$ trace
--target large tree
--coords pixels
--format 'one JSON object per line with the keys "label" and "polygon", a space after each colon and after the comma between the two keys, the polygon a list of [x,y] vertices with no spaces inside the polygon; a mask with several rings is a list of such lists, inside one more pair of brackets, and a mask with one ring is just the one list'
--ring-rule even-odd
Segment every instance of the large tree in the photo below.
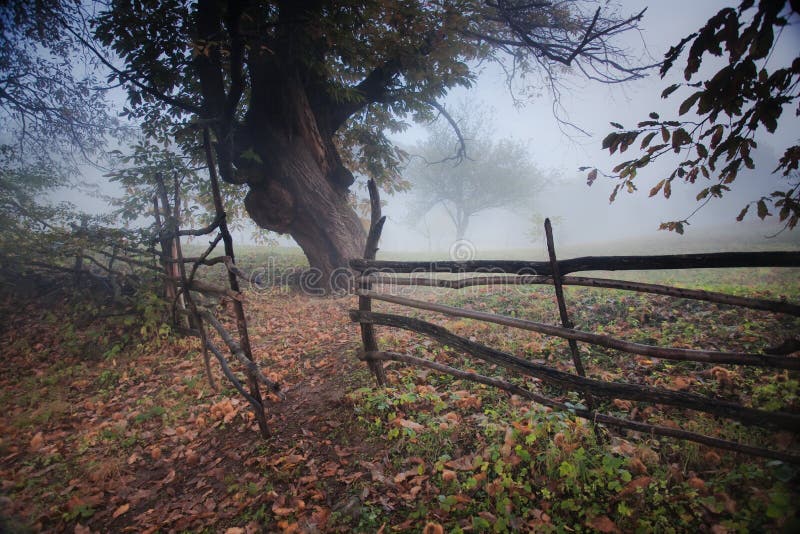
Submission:
{"label": "large tree", "polygon": [[[708,184],[697,194],[698,210],[714,198],[723,197],[744,169],[756,169],[753,156],[759,141],[776,132],[780,122],[800,115],[800,58],[796,41],[784,30],[800,21],[800,0],[742,0],[738,8],[726,7],[715,14],[696,32],[689,35],[668,50],[661,65],[660,72],[663,78],[681,59],[688,45],[683,73],[686,82],[673,84],[665,88],[661,96],[667,98],[683,94],[676,117],[661,118],[656,112],[629,131],[617,123],[612,123],[618,130],[607,135],[602,144],[611,154],[624,152],[641,138],[638,155],[618,164],[609,176],[618,180],[611,196],[612,202],[620,189],[633,193],[641,180],[636,177],[656,161],[675,157],[673,169],[651,187],[650,197],[660,193],[669,199],[675,181]],[[763,196],[754,199],[742,208],[737,218],[740,222],[754,204],[758,218],[764,219],[772,214],[769,207],[774,208],[785,229],[794,229],[800,219],[800,145],[797,138],[782,137],[774,140],[783,143],[782,154],[771,169],[757,169],[761,174],[780,173],[786,180],[786,185],[773,192],[763,186]],[[698,79],[702,62],[712,60],[714,56],[722,57],[722,66],[706,79]],[[660,228],[683,233],[690,217],[662,223]],[[775,53],[781,38],[787,40],[788,58],[781,60]],[[590,185],[597,178],[598,169],[591,169],[587,178]]]}
{"label": "large tree", "polygon": [[174,136],[188,148],[197,144],[200,128],[211,128],[220,175],[227,183],[247,185],[246,208],[253,220],[263,228],[291,235],[303,249],[312,265],[327,274],[363,252],[364,231],[348,200],[355,171],[373,177],[390,189],[398,177],[400,158],[384,134],[403,127],[404,117],[429,120],[438,101],[454,86],[470,86],[481,61],[500,61],[511,75],[540,75],[542,84],[553,88],[565,67],[589,77],[610,83],[638,76],[640,70],[627,66],[625,52],[615,44],[617,35],[635,27],[643,13],[623,17],[605,3],[586,0],[544,1],[517,0],[403,1],[245,0],[151,1],[113,0],[95,20],[96,37],[115,52],[123,65],[107,64],[129,91],[127,114],[143,121],[151,136]]}
{"label": "large tree", "polygon": [[[512,209],[530,207],[534,194],[544,187],[546,179],[531,161],[527,148],[523,142],[509,138],[495,139],[487,111],[465,104],[451,116],[462,137],[458,138],[453,127],[444,118],[429,125],[429,136],[414,147],[409,167],[404,174],[412,185],[413,200],[409,212],[411,220],[418,220],[437,206],[442,206],[455,228],[457,241],[464,238],[471,220],[475,215],[488,210],[501,208]],[[458,149],[463,149],[464,153],[459,156]]]}

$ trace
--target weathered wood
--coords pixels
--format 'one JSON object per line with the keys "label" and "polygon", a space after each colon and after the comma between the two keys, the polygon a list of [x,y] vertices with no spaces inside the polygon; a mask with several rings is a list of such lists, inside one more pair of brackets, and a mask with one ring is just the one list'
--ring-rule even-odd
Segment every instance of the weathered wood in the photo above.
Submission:
{"label": "weathered wood", "polygon": [[[235,302],[240,302],[244,300],[244,295],[240,292],[230,289],[217,286],[197,280],[192,280],[189,284],[188,288],[193,291],[219,296],[225,296],[230,298]],[[178,283],[183,284],[179,279]]]}
{"label": "weathered wood", "polygon": [[576,277],[567,276],[562,278],[564,285],[607,288],[663,295],[742,307],[759,310],[775,312],[796,316],[800,316],[800,305],[784,301],[737,296],[702,290],[673,287],[664,285],[598,278]]}
{"label": "weathered wood", "polygon": [[280,385],[271,380],[264,375],[258,367],[256,363],[246,356],[242,348],[212,313],[207,310],[201,310],[200,314],[218,333],[228,347],[230,351],[237,359],[249,372],[256,376],[258,380],[266,386],[281,399],[285,399],[285,395],[281,392]]}
{"label": "weathered wood", "polygon": [[[212,266],[224,263],[225,256],[218,256],[208,259],[209,258],[193,257],[182,257],[181,262],[186,264],[191,263],[199,263],[205,266]],[[177,263],[178,259],[174,260],[168,260],[173,263]]]}
{"label": "weathered wood", "polygon": [[[204,264],[205,261],[208,257],[215,249],[219,242],[222,238],[222,234],[218,233],[215,237],[209,244],[205,251],[201,254],[193,264],[188,279],[190,282],[194,280],[197,271],[200,266]],[[219,256],[223,258],[225,256]]]}
{"label": "weathered wood", "polygon": [[[213,200],[217,218],[219,222],[218,227],[224,246],[225,255],[229,257],[231,262],[235,264],[235,256],[232,237],[227,225],[226,216],[219,185],[219,180],[208,127],[203,128],[203,143],[210,180]],[[240,300],[234,300],[233,305],[241,347],[243,352],[249,360],[254,361],[244,309]],[[257,400],[263,409],[255,411],[256,419],[261,433],[264,438],[268,438],[270,434],[263,408],[263,398],[260,390],[258,376],[248,369],[247,374],[251,396]],[[240,288],[236,274],[228,270],[228,276],[229,284],[232,291],[239,293]]]}
{"label": "weathered wood", "polygon": [[[163,273],[163,269],[151,264],[141,260],[127,256],[117,254],[114,256],[116,261],[120,261],[128,264],[137,266],[146,269],[164,274],[166,276],[170,276],[166,273]],[[97,249],[93,249],[93,252],[109,257],[111,256],[111,253],[103,250]]]}
{"label": "weathered wood", "polygon": [[459,308],[370,291],[364,294],[370,298],[419,309],[423,309],[451,316],[473,319],[533,331],[540,333],[589,343],[625,352],[658,358],[682,361],[692,361],[715,364],[733,364],[796,370],[800,370],[800,358],[795,357],[733,352],[710,351],[667,347],[659,347],[621,340],[608,336],[495,314]]}
{"label": "weathered wood", "polygon": [[212,223],[207,226],[198,229],[178,230],[177,233],[178,236],[193,236],[198,237],[203,235],[207,235],[213,233],[219,226],[222,217],[217,215]]}
{"label": "weathered wood", "polygon": [[[552,274],[553,283],[561,322],[563,327],[568,329],[572,329],[573,325],[569,318],[565,301],[558,261],[557,261],[553,239],[552,228],[549,218],[545,218],[545,229],[546,241]],[[585,373],[578,349],[577,342],[574,338],[568,338],[568,344],[570,349],[571,357],[577,373],[580,376],[585,376]],[[587,401],[591,404],[591,400]]]}
{"label": "weathered wood", "polygon": [[[218,360],[224,374],[237,390],[250,404],[256,416],[256,421],[261,418],[265,419],[263,403],[246,391],[238,379],[233,373],[229,366],[227,361],[222,353],[210,340],[206,339],[206,346],[215,356]],[[269,431],[267,426],[262,431],[262,435],[265,439],[269,437]],[[267,430],[267,435],[263,435],[264,430]],[[259,413],[261,414],[259,418]]]}
{"label": "weathered wood", "polygon": [[447,346],[459,349],[485,361],[540,379],[569,390],[576,390],[599,397],[647,401],[700,411],[736,420],[746,424],[800,432],[800,415],[783,412],[772,412],[744,407],[734,403],[694,394],[626,383],[612,383],[578,376],[551,368],[468,340],[454,334],[442,327],[425,321],[396,315],[352,310],[349,315],[354,322],[364,322],[404,329],[424,334]]}
{"label": "weathered wood", "polygon": [[170,302],[179,297],[177,278],[177,273],[169,260],[173,258],[170,256],[171,248],[171,239],[165,235],[170,230],[164,228],[168,220],[162,221],[162,208],[164,211],[164,217],[168,219],[169,208],[166,197],[166,193],[160,173],[156,173],[155,177],[157,184],[157,194],[153,196],[153,214],[155,219],[158,239],[161,250],[159,257],[165,275],[165,286],[164,291],[166,297]]}
{"label": "weathered wood", "polygon": [[[559,261],[559,268],[562,275],[582,271],[605,271],[714,268],[760,267],[800,267],[800,252],[790,251],[773,251],[771,252],[733,252],[698,254],[661,255],[645,256],[611,256],[581,257]],[[357,259],[350,260],[350,266],[356,271],[379,270],[396,273],[429,272],[477,272],[552,276],[550,262],[538,261],[504,260],[439,261],[398,261]]]}
{"label": "weathered wood", "polygon": [[374,272],[370,271],[369,274],[364,273],[363,277],[374,283],[392,286],[413,286],[434,287],[452,289],[460,289],[477,286],[512,285],[552,284],[552,278],[547,276],[527,275],[485,275],[455,279],[444,279],[418,276],[422,273],[414,273],[407,277],[384,272]]}
{"label": "weathered wood", "polygon": [[667,436],[695,442],[721,449],[793,463],[800,464],[800,455],[787,452],[746,445],[683,430],[638,422],[570,406],[511,383],[505,380],[460,370],[447,365],[406,354],[379,351],[359,354],[359,358],[366,361],[374,360],[389,361],[396,361],[434,370],[459,378],[491,386],[528,399],[540,404],[564,411],[569,411],[582,418],[620,428],[629,429],[653,435]]}
{"label": "weathered wood", "polygon": [[[656,294],[688,299],[699,300],[791,315],[800,316],[800,305],[784,301],[737,296],[716,292],[654,284],[611,279],[569,276],[562,276],[562,284],[578,286],[606,288]],[[408,277],[382,272],[372,272],[364,275],[372,282],[391,286],[418,286],[457,289],[479,286],[508,285],[540,285],[553,284],[552,276],[526,275],[485,275],[452,280],[420,276],[418,272]]]}
{"label": "weathered wood", "polygon": [[[187,277],[186,268],[184,264],[179,229],[180,205],[180,185],[177,176],[173,176],[174,180],[173,212],[168,226],[175,230],[176,235],[173,239],[173,248],[182,286],[182,290],[176,298],[176,305],[179,297],[183,299],[183,309],[189,308],[188,322],[185,326],[189,329],[198,331],[203,348],[203,357],[205,370],[209,384],[213,391],[217,392],[217,386],[211,368],[206,331],[196,303],[190,291],[185,290],[191,285]],[[159,179],[160,188],[164,189],[163,182]]]}
{"label": "weathered wood", "polygon": [[249,281],[250,279],[249,275],[243,270],[236,265],[231,257],[227,256],[222,256],[222,261],[226,267],[229,272],[240,278],[245,281]]}
{"label": "weathered wood", "polygon": [[[368,180],[368,186],[371,208],[371,221],[364,251],[364,258],[368,260],[374,260],[377,254],[379,241],[386,218],[381,213],[380,198],[377,185],[373,180]],[[363,348],[368,351],[377,351],[378,347],[373,325],[368,323],[361,323],[360,326]],[[382,363],[377,361],[367,363],[379,386],[385,385],[386,379]],[[368,296],[359,295],[359,309],[365,312],[371,311],[371,301]],[[360,291],[369,291],[372,285],[368,280],[362,279],[358,282]]]}

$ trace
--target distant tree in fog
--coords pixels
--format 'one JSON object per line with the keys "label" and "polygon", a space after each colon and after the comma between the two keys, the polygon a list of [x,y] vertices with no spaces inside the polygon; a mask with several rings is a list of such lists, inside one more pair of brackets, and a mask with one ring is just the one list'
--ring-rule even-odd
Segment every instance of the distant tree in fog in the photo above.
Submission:
{"label": "distant tree in fog", "polygon": [[[429,126],[429,136],[410,151],[411,161],[404,174],[411,184],[413,199],[408,216],[410,221],[419,221],[436,206],[441,206],[455,227],[456,239],[463,239],[473,216],[488,210],[500,208],[511,209],[531,208],[535,194],[542,190],[547,180],[543,174],[532,162],[525,143],[510,138],[494,139],[487,111],[465,104],[447,120],[441,118]],[[458,125],[455,130],[449,120]]]}

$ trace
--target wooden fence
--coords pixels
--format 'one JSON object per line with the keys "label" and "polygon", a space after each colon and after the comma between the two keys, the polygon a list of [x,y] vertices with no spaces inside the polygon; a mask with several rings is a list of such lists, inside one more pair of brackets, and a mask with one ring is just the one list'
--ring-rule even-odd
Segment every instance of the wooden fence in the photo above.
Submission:
{"label": "wooden fence", "polygon": [[[76,226],[68,237],[77,243],[69,248],[75,250],[74,267],[65,267],[56,261],[48,263],[38,262],[32,266],[48,271],[65,272],[76,277],[76,286],[82,278],[105,285],[116,301],[126,288],[132,292],[144,288],[161,288],[166,301],[170,304],[172,325],[178,332],[200,338],[207,375],[212,388],[217,389],[210,368],[210,354],[217,359],[225,376],[235,388],[251,405],[262,436],[270,436],[265,414],[261,385],[279,397],[283,397],[280,387],[262,373],[252,353],[239,279],[248,279],[248,275],[236,266],[232,237],[228,228],[208,131],[204,131],[204,145],[211,182],[211,192],[216,214],[213,223],[201,229],[180,229],[181,199],[179,177],[174,175],[169,189],[163,175],[155,174],[155,193],[152,199],[155,231],[143,241],[123,231],[100,227]],[[184,257],[180,239],[187,236],[213,236],[205,250],[198,257]],[[228,274],[227,285],[223,286],[198,279],[199,268],[223,264]],[[229,332],[213,311],[221,298],[229,300],[234,313],[235,333]],[[248,385],[247,390],[233,371],[229,360],[231,356],[242,366]],[[224,248],[222,254],[213,255],[221,242]],[[221,344],[212,339],[211,332],[217,332]]]}
{"label": "wooden fence", "polygon": [[[671,427],[648,424],[601,413],[593,408],[599,399],[618,399],[649,402],[693,410],[737,421],[745,425],[800,433],[800,414],[783,411],[766,411],[703,395],[643,385],[604,381],[586,377],[577,343],[582,342],[630,353],[671,360],[698,362],[717,365],[744,365],[795,371],[800,370],[800,357],[789,355],[800,349],[800,342],[792,338],[769,354],[662,347],[631,342],[604,335],[574,329],[569,317],[562,287],[568,285],[620,289],[744,307],[800,317],[800,305],[790,302],[734,296],[720,293],[617,280],[566,276],[579,271],[754,267],[800,267],[800,252],[725,253],[647,256],[589,257],[560,260],[556,258],[549,219],[545,224],[549,262],[509,261],[448,261],[426,262],[376,261],[375,255],[385,217],[381,217],[377,188],[370,184],[373,214],[364,258],[351,261],[350,266],[360,274],[358,287],[359,309],[350,311],[351,320],[360,323],[364,350],[359,357],[369,364],[380,385],[385,383],[382,361],[396,361],[423,367],[496,387],[555,409],[569,410],[581,417],[614,427],[693,441],[710,446],[800,464],[800,454],[794,451],[783,451],[752,446]],[[553,284],[561,322],[559,326],[438,304],[373,290],[373,286],[381,284],[436,287],[456,289],[482,285]],[[402,315],[374,312],[371,305],[374,299],[412,308],[512,327],[567,339],[575,373],[570,373],[489,347],[457,335],[436,324]],[[419,357],[380,350],[374,332],[375,325],[399,328],[425,335],[449,347],[460,350],[480,360],[570,391],[578,391],[585,396],[587,408],[570,406],[502,379],[465,371]],[[453,280],[424,276],[433,273],[481,273],[475,276]],[[410,273],[414,276],[397,276]]]}

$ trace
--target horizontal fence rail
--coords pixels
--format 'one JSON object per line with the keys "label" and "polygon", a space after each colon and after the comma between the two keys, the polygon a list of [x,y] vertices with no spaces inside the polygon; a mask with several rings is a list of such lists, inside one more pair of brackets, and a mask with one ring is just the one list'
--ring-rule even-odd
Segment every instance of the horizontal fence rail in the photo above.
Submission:
{"label": "horizontal fence rail", "polygon": [[[673,287],[664,285],[611,279],[568,276],[563,276],[562,285],[604,288],[615,289],[683,298],[781,313],[800,317],[800,305],[784,301],[744,297],[702,290]],[[371,272],[363,277],[371,282],[392,286],[415,286],[460,289],[479,286],[520,285],[554,285],[553,276],[529,275],[483,275],[453,280],[420,276],[421,273],[414,273],[409,276],[400,276],[387,272]]]}
{"label": "horizontal fence rail", "polygon": [[[613,271],[712,268],[767,267],[800,267],[800,252],[786,251],[774,251],[772,252],[736,252],[641,256],[589,256],[557,261],[560,274],[564,275],[575,272],[586,271]],[[498,260],[443,261],[404,261],[353,259],[349,263],[355,271],[364,272],[371,270],[399,273],[434,272],[468,273],[472,272],[539,275],[548,277],[553,274],[551,262],[544,261]]]}
{"label": "horizontal fence rail", "polygon": [[687,440],[722,449],[793,463],[800,464],[800,455],[747,445],[719,438],[712,437],[676,428],[638,422],[604,414],[559,402],[502,379],[488,377],[472,372],[464,371],[440,363],[409,355],[392,352],[377,351],[361,353],[360,358],[366,362],[385,361],[395,361],[430,369],[459,378],[495,387],[546,406],[564,411],[569,411],[581,417],[597,423],[601,423],[619,428],[632,430],[651,435],[664,436]]}
{"label": "horizontal fence rail", "polygon": [[[350,319],[361,324],[364,349],[358,357],[369,364],[381,385],[385,380],[382,364],[378,375],[376,365],[386,361],[395,361],[427,368],[495,387],[556,409],[568,410],[581,417],[619,428],[688,440],[718,448],[800,464],[800,453],[753,446],[671,427],[648,424],[600,413],[593,407],[596,399],[620,399],[649,402],[660,406],[687,409],[733,420],[745,425],[800,434],[800,414],[747,407],[738,403],[693,393],[622,382],[612,382],[586,377],[576,343],[582,342],[623,352],[668,360],[689,361],[712,365],[738,365],[778,369],[793,372],[800,370],[800,357],[790,355],[800,347],[798,339],[788,339],[781,346],[758,353],[731,352],[656,346],[626,341],[609,336],[574,329],[568,315],[562,285],[615,289],[690,299],[779,313],[800,317],[800,304],[781,300],[737,296],[716,292],[629,281],[564,275],[573,272],[639,270],[772,267],[800,267],[800,252],[738,252],[641,256],[598,256],[560,260],[556,258],[549,220],[544,222],[550,261],[486,260],[454,261],[390,261],[374,259],[385,217],[381,219],[377,191],[373,183],[370,188],[373,215],[364,259],[351,259],[350,266],[360,274],[358,285],[359,309],[350,311]],[[457,289],[479,285],[554,285],[561,326],[439,304],[378,291],[374,287],[413,286]],[[569,340],[575,374],[492,348],[455,334],[437,324],[403,315],[372,311],[372,303],[376,300],[410,308],[532,331]],[[568,405],[498,377],[489,377],[418,357],[378,349],[374,326],[398,328],[424,335],[443,345],[504,369],[536,379],[566,391],[578,391],[584,395],[587,407]],[[432,273],[474,274],[457,279],[437,278]]]}
{"label": "horizontal fence rail", "polygon": [[423,334],[449,347],[458,348],[483,360],[567,389],[572,389],[598,396],[640,401],[647,401],[701,411],[736,420],[744,424],[800,432],[800,414],[767,411],[744,407],[738,404],[689,393],[626,383],[609,382],[582,377],[512,355],[480,344],[454,334],[442,327],[428,322],[398,315],[370,312],[351,311],[351,319],[356,322],[395,327]]}
{"label": "horizontal fence rail", "polygon": [[796,370],[800,370],[800,358],[775,356],[776,355],[696,350],[697,349],[666,348],[624,341],[612,337],[500,315],[431,303],[424,301],[369,291],[360,291],[359,295],[409,307],[436,312],[452,316],[472,319],[533,331],[540,333],[602,346],[624,352],[671,360],[688,361],[716,364],[735,364]]}

